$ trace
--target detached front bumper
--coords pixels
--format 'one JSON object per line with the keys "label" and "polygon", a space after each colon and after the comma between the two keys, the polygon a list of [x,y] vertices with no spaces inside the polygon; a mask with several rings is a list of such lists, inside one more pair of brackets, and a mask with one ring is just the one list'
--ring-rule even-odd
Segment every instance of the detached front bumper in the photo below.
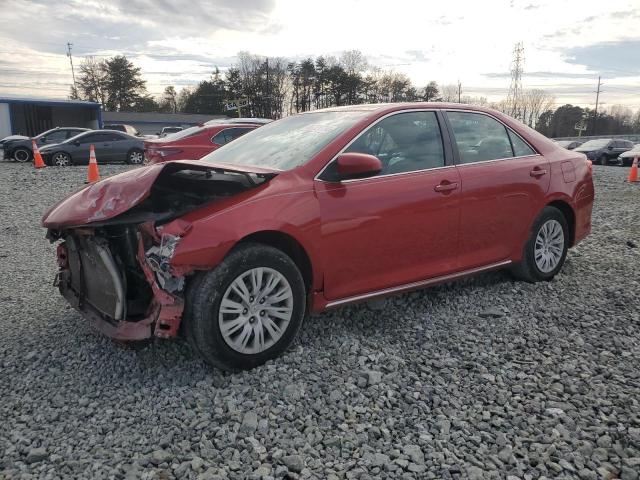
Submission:
{"label": "detached front bumper", "polygon": [[[184,307],[182,292],[184,281],[176,278],[171,284],[173,293],[159,287],[157,274],[149,263],[144,250],[144,243],[139,232],[133,233],[128,231],[126,235],[134,235],[129,242],[119,240],[117,245],[114,240],[96,236],[92,229],[78,229],[67,235],[57,250],[59,269],[56,279],[56,284],[64,298],[90,322],[100,332],[117,340],[128,341],[144,340],[154,337],[170,338],[177,335]],[[124,246],[128,243],[130,247],[128,252]]]}

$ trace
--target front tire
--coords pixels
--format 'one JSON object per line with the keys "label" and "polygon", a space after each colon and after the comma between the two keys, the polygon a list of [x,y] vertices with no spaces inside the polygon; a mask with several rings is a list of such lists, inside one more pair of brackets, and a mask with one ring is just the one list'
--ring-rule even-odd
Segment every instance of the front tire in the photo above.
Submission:
{"label": "front tire", "polygon": [[13,153],[12,158],[17,162],[21,163],[25,163],[31,160],[32,158],[32,152],[29,150],[25,148],[17,148]]}
{"label": "front tire", "polygon": [[142,150],[138,149],[132,149],[127,155],[127,163],[134,165],[142,165],[144,162],[144,154]]}
{"label": "front tire", "polygon": [[224,261],[214,269],[205,273],[189,286],[194,289],[186,298],[191,301],[185,320],[190,323],[184,327],[188,338],[194,349],[209,363],[224,370],[232,371],[252,368],[278,356],[293,342],[305,316],[306,294],[302,275],[293,261],[280,250],[262,244],[248,243],[240,246],[230,253]]}
{"label": "front tire", "polygon": [[600,156],[598,160],[598,164],[603,165],[607,165],[608,163],[608,157],[604,154]]}
{"label": "front tire", "polygon": [[534,223],[524,248],[522,260],[512,268],[513,274],[518,278],[532,283],[542,281],[549,281],[559,272],[564,263],[569,245],[569,231],[567,221],[561,211],[554,207],[547,206],[542,211]]}

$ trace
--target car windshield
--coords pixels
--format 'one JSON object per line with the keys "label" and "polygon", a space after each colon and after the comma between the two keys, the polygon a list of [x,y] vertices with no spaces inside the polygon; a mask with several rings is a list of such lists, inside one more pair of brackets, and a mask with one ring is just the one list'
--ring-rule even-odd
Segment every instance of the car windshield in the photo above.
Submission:
{"label": "car windshield", "polygon": [[598,139],[596,140],[590,140],[586,142],[579,147],[577,148],[581,149],[584,149],[601,148],[606,146],[610,141],[610,139]]}
{"label": "car windshield", "polygon": [[202,160],[218,163],[227,163],[239,165],[250,165],[281,170],[288,170],[304,164],[341,133],[352,126],[363,117],[363,111],[317,112],[287,117],[256,129],[233,141],[205,156]]}

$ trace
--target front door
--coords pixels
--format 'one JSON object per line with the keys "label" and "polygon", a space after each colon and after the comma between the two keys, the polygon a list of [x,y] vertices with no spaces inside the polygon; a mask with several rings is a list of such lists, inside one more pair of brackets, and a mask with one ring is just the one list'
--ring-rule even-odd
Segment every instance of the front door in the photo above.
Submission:
{"label": "front door", "polygon": [[479,113],[449,111],[447,115],[452,131],[461,183],[460,238],[459,256],[461,269],[468,269],[509,259],[521,248],[534,218],[544,206],[544,199],[550,183],[550,175],[548,162],[512,131],[493,117]]}
{"label": "front door", "polygon": [[321,247],[324,260],[324,294],[327,299],[334,300],[399,286],[450,272],[456,269],[459,217],[460,182],[456,168],[446,163],[440,126],[434,111],[418,111],[398,113],[380,120],[357,138],[345,151],[374,154],[382,161],[383,169],[378,175],[369,178],[338,181],[333,163],[328,165],[316,182],[316,189],[321,211]]}

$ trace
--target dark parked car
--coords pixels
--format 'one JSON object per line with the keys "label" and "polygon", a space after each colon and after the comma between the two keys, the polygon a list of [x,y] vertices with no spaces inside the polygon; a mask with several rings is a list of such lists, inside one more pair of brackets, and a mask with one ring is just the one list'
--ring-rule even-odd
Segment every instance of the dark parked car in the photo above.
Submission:
{"label": "dark parked car", "polygon": [[563,140],[556,141],[556,143],[562,147],[567,149],[568,150],[572,150],[582,145],[585,142],[579,141]]}
{"label": "dark parked car", "polygon": [[90,145],[93,144],[98,163],[124,162],[132,164],[142,164],[144,160],[143,147],[143,140],[118,131],[108,130],[93,130],[78,135],[58,144],[44,146],[40,151],[46,164],[54,166],[68,166],[76,164],[88,164],[89,160]]}
{"label": "dark parked car", "polygon": [[613,159],[617,159],[619,155],[633,148],[634,144],[630,140],[612,139],[594,139],[586,142],[573,150],[577,152],[583,153],[591,160],[595,163],[603,165],[607,164]]}
{"label": "dark parked car", "polygon": [[141,133],[134,127],[130,125],[124,124],[109,124],[104,126],[104,129],[109,130],[114,130],[122,132],[134,136],[141,136]]}
{"label": "dark parked car", "polygon": [[9,158],[18,162],[24,162],[31,161],[33,157],[32,144],[33,139],[39,148],[44,145],[58,143],[62,142],[83,132],[89,131],[91,129],[76,127],[56,127],[56,128],[46,131],[32,138],[15,135],[2,140],[0,145],[3,151],[4,158]]}
{"label": "dark parked car", "polygon": [[623,153],[618,156],[618,164],[622,166],[629,166],[633,163],[633,159],[637,157],[640,158],[640,144],[636,144],[632,149],[627,151]]}
{"label": "dark parked car", "polygon": [[42,217],[51,242],[57,241],[57,284],[62,295],[104,334],[125,341],[175,337],[180,330],[207,361],[224,369],[251,368],[279,355],[290,345],[308,313],[441,283],[488,270],[510,267],[517,277],[531,282],[551,280],[562,268],[568,249],[589,235],[594,194],[591,162],[499,112],[469,105],[434,103],[357,105],[290,116],[257,128],[197,161],[172,161],[132,170],[85,187],[53,206]]}

